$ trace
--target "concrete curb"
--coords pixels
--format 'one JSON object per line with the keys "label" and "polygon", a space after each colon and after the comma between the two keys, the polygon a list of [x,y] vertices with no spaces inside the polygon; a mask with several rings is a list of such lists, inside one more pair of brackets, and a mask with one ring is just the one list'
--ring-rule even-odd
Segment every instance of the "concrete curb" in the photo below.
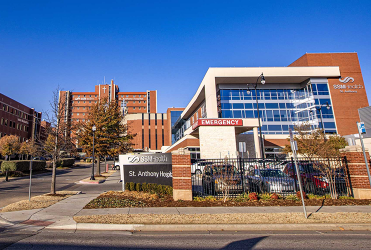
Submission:
{"label": "concrete curb", "polygon": [[[79,230],[94,230],[117,231],[193,231],[264,231],[294,230],[303,231],[321,230],[332,231],[350,231],[348,230],[357,231],[371,231],[371,224],[174,224],[156,225],[134,224],[108,224],[86,223],[76,223],[76,229]],[[50,226],[47,229],[59,229],[63,230],[72,229],[75,225],[60,225],[56,227]]]}

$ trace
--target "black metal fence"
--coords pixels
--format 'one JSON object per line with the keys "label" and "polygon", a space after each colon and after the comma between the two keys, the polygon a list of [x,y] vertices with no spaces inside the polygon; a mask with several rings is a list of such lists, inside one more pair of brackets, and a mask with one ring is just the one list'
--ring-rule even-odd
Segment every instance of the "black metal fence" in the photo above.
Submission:
{"label": "black metal fence", "polygon": [[[280,160],[276,159],[228,158],[230,159],[214,159],[198,160],[192,164],[191,168],[192,176],[192,190],[194,196],[236,196],[245,193],[256,192],[257,194],[268,193],[275,193],[284,196],[295,193],[300,190],[294,162],[292,158]],[[346,169],[346,165],[343,158],[299,158],[297,162],[304,191],[306,194],[323,195],[331,195],[331,197],[346,196],[352,196],[351,186],[349,182],[348,173]]]}

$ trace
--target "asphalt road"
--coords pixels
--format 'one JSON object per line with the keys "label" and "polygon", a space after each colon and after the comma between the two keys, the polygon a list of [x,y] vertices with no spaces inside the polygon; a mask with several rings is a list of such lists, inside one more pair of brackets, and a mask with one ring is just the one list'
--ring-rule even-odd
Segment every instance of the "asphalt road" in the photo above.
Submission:
{"label": "asphalt road", "polygon": [[81,250],[88,249],[179,249],[370,249],[371,236],[370,232],[343,231],[337,232],[316,231],[296,232],[279,231],[275,232],[266,232],[262,231],[256,232],[205,232],[183,233],[138,233],[122,232],[118,231],[114,232],[100,231],[56,231],[44,230],[36,234],[28,234],[25,232],[2,232],[0,235],[0,249],[51,249],[55,250],[62,249],[77,249]]}
{"label": "asphalt road", "polygon": [[[57,169],[57,178],[56,185],[57,191],[64,190],[69,190],[86,191],[98,189],[95,191],[100,192],[99,187],[90,187],[93,185],[81,185],[74,183],[80,180],[89,177],[91,174],[91,164],[64,170],[62,169]],[[4,179],[0,179],[0,208],[17,201],[28,199],[29,181],[29,177],[23,178],[12,179],[6,183]],[[50,192],[51,184],[51,170],[50,172],[36,175],[33,175],[32,182],[32,196],[44,194]],[[103,163],[101,165],[101,171],[104,171]]]}

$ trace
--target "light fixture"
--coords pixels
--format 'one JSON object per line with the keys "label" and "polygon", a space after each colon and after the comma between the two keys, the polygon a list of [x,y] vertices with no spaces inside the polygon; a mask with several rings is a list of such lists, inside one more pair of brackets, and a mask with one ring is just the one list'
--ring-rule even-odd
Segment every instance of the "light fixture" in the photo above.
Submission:
{"label": "light fixture", "polygon": [[96,130],[96,126],[94,124],[92,127],[92,131],[95,132]]}
{"label": "light fixture", "polygon": [[247,95],[250,95],[251,92],[249,88],[249,84],[247,84]]}
{"label": "light fixture", "polygon": [[266,81],[265,82],[265,78],[262,72],[261,77],[261,84],[263,84],[264,85]]}
{"label": "light fixture", "polygon": [[330,106],[328,102],[325,102],[328,104],[326,106],[329,111],[330,107]]}

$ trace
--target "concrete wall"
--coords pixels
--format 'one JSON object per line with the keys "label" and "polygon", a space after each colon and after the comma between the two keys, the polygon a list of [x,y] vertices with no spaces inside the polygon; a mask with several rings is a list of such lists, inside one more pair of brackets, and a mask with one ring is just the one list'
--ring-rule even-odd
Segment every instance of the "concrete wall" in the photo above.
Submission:
{"label": "concrete wall", "polygon": [[236,142],[235,127],[227,126],[199,126],[200,144],[201,159],[223,158],[226,156],[232,157],[236,157],[236,153],[237,149],[236,146]]}

